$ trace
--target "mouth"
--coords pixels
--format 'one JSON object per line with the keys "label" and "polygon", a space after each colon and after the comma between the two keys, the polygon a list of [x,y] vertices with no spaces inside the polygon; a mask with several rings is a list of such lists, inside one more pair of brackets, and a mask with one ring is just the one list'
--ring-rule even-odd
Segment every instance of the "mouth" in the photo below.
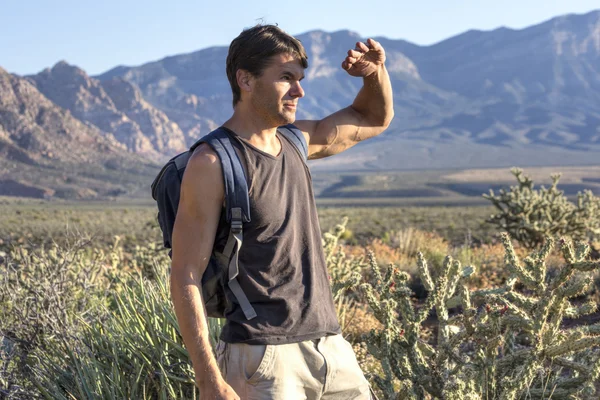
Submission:
{"label": "mouth", "polygon": [[296,104],[284,104],[284,107],[291,110],[295,110],[296,108]]}

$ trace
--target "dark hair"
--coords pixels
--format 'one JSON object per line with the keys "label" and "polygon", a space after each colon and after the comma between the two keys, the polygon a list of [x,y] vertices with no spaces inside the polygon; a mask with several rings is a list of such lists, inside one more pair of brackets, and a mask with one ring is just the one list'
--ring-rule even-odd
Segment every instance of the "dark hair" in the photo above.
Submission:
{"label": "dark hair", "polygon": [[286,33],[278,27],[274,25],[258,25],[245,30],[231,42],[226,62],[226,70],[233,94],[233,107],[241,100],[241,90],[237,83],[236,73],[239,68],[247,71],[255,77],[260,77],[265,68],[267,68],[271,57],[280,54],[291,54],[299,58],[303,68],[308,68],[308,58],[305,49],[299,40]]}

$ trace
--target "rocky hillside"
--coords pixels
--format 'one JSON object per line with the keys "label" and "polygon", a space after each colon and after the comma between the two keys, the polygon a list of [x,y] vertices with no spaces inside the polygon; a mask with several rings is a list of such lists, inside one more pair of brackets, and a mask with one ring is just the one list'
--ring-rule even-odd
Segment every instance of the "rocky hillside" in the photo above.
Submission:
{"label": "rocky hillside", "polygon": [[129,151],[111,135],[101,131],[97,128],[74,117],[70,111],[59,107],[47,98],[28,80],[12,75],[0,68],[0,195],[22,195],[32,197],[84,198],[111,197],[127,194],[140,186],[139,180],[150,179],[157,165]]}
{"label": "rocky hillside", "polygon": [[36,75],[27,78],[35,84],[39,91],[60,107],[70,110],[76,118],[94,125],[104,132],[111,134],[130,151],[158,160],[162,159],[161,155],[172,155],[182,151],[187,146],[181,129],[167,118],[165,114],[145,101],[136,86],[122,79],[117,78],[103,82],[91,78],[82,70],[63,61],[58,63],[52,69],[47,69]]}
{"label": "rocky hillside", "polygon": [[600,29],[600,11],[582,15],[567,15],[524,30],[497,29],[491,32],[470,31],[432,46],[420,47],[404,42],[385,41],[386,45],[405,54],[417,64],[422,78],[440,88],[479,102],[478,113],[463,112],[441,122],[440,127],[471,132],[476,140],[496,144],[509,137],[504,131],[512,130],[519,140],[528,143],[545,143],[584,149],[588,145],[600,142]]}
{"label": "rocky hillside", "polygon": [[[395,119],[386,132],[337,156],[311,163],[312,169],[331,171],[494,167],[554,165],[597,165],[600,158],[600,10],[583,15],[567,15],[521,30],[502,28],[491,31],[469,31],[430,46],[419,46],[406,41],[377,38],[385,46],[394,93]],[[226,47],[212,47],[132,67],[120,66],[92,78],[79,68],[62,62],[35,75],[22,78],[2,72],[4,89],[1,93],[0,150],[3,156],[4,176],[12,175],[6,160],[34,166],[40,162],[79,162],[77,157],[94,157],[78,147],[92,136],[108,142],[115,153],[130,157],[133,153],[160,164],[215,128],[232,114],[231,93],[225,73]],[[313,31],[298,36],[307,49],[310,64],[303,84],[307,96],[300,101],[298,118],[320,118],[351,103],[361,85],[361,80],[349,77],[340,67],[341,60],[356,41],[365,39],[350,31]],[[15,99],[26,92],[36,98],[20,106]],[[61,136],[62,130],[70,132],[71,136]]]}
{"label": "rocky hillside", "polygon": [[[405,41],[378,38],[385,46],[394,90],[396,119],[384,135],[331,159],[314,163],[316,169],[389,169],[450,168],[577,163],[596,163],[600,152],[600,10],[583,15],[567,15],[521,30],[502,28],[490,32],[470,31],[431,46],[418,46]],[[137,85],[146,98],[177,122],[188,135],[203,134],[219,121],[224,120],[231,112],[229,88],[224,71],[226,47],[215,47],[188,54],[170,57],[137,67],[118,67],[97,77],[102,81],[120,77]],[[300,103],[298,118],[318,118],[350,104],[360,85],[360,80],[349,77],[339,66],[346,50],[361,38],[353,32],[343,31],[332,33],[314,31],[298,36],[307,49],[310,64],[304,84],[307,95]]]}

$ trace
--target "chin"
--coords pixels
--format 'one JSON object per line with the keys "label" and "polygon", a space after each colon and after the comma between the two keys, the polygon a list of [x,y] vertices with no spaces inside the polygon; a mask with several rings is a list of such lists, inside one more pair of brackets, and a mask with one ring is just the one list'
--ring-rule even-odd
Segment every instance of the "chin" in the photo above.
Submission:
{"label": "chin", "polygon": [[283,113],[279,116],[282,123],[279,125],[285,125],[290,124],[295,122],[296,118],[295,112],[293,113]]}

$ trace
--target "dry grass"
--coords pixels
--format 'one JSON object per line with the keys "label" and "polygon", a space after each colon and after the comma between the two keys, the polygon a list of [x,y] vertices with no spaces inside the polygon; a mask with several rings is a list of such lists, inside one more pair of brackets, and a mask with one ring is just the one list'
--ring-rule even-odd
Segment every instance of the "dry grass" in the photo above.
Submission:
{"label": "dry grass", "polygon": [[[550,175],[561,172],[561,182],[566,183],[580,183],[586,178],[598,179],[600,175],[600,166],[590,166],[588,167],[533,167],[527,168],[527,175],[540,184],[546,184],[551,183]],[[514,178],[509,169],[505,168],[497,168],[495,169],[477,169],[467,170],[445,175],[444,178],[450,180],[464,182],[514,182]]]}

